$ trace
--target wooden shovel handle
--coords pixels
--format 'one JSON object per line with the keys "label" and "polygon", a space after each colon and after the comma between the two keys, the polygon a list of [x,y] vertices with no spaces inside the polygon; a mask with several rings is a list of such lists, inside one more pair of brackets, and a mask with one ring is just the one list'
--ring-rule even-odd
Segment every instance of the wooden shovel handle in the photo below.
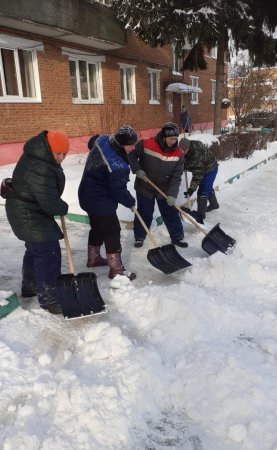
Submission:
{"label": "wooden shovel handle", "polygon": [[66,250],[68,262],[69,270],[71,273],[75,273],[73,263],[70,247],[68,237],[64,216],[60,216],[61,220],[62,228],[64,236],[64,239]]}
{"label": "wooden shovel handle", "polygon": [[[191,216],[184,211],[177,205],[175,205],[177,204],[173,205],[183,216],[187,218],[187,220],[191,222],[196,228],[204,234],[207,235],[207,233]],[[148,182],[151,186],[155,189],[165,198],[167,198],[167,195],[156,186],[147,176],[143,177],[144,181]]]}
{"label": "wooden shovel handle", "polygon": [[156,241],[148,228],[145,223],[138,211],[133,207],[132,210],[135,214],[138,219],[146,232],[148,236],[152,242],[155,248],[159,247],[158,243]]}
{"label": "wooden shovel handle", "polygon": [[[185,175],[185,179],[186,191],[188,191],[188,175],[186,170],[184,171]],[[187,194],[188,204],[189,209],[191,209],[191,204],[190,195],[189,197]]]}

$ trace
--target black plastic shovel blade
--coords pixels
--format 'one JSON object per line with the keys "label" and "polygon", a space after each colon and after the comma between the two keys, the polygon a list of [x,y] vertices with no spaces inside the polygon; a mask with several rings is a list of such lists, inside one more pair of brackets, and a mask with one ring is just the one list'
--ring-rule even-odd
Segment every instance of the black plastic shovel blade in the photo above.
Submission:
{"label": "black plastic shovel blade", "polygon": [[201,213],[195,210],[192,210],[188,208],[183,206],[181,209],[188,214],[196,221],[201,224],[204,224],[203,217]]}
{"label": "black plastic shovel blade", "polygon": [[147,258],[152,265],[157,269],[161,271],[166,274],[170,274],[179,270],[184,269],[192,265],[180,255],[177,251],[173,244],[169,244],[164,246],[155,248],[148,251]]}
{"label": "black plastic shovel blade", "polygon": [[88,273],[70,274],[63,274],[57,277],[56,284],[56,289],[57,299],[60,304],[64,317],[68,319],[78,318],[107,312],[105,305],[98,288],[96,279],[96,275],[92,272],[86,272]]}
{"label": "black plastic shovel blade", "polygon": [[235,240],[224,232],[218,224],[213,227],[205,237],[202,242],[202,249],[210,255],[214,254],[215,252],[219,251],[223,253],[228,254],[231,248],[236,244],[236,240]]}

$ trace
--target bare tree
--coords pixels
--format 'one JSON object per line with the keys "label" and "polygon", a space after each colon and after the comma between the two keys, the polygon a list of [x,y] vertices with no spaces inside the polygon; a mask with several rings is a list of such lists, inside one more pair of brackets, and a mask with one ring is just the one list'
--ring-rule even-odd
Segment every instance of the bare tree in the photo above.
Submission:
{"label": "bare tree", "polygon": [[274,70],[269,68],[254,68],[248,60],[245,57],[244,60],[238,60],[232,63],[230,69],[231,76],[228,81],[229,91],[229,98],[231,99],[232,107],[235,117],[235,122],[240,133],[244,116],[258,110],[272,110],[271,105],[269,100],[272,96],[274,88]]}

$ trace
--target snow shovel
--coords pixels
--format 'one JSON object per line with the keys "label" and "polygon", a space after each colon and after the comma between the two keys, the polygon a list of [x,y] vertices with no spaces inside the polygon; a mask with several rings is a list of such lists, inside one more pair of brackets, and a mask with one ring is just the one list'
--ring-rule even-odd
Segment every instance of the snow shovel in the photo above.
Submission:
{"label": "snow shovel", "polygon": [[105,305],[98,288],[96,279],[96,275],[92,272],[81,273],[75,274],[68,238],[64,217],[62,215],[61,220],[69,268],[71,273],[67,274],[62,274],[57,277],[56,286],[57,299],[60,304],[63,314],[66,319],[72,319],[81,318],[102,313],[108,312]]}
{"label": "snow shovel", "polygon": [[[192,212],[191,207],[191,200],[189,195],[187,198],[188,200],[187,205],[188,203],[188,207],[184,206],[181,206],[181,209],[194,218],[198,223],[203,224],[204,224],[202,214],[197,211],[193,210]],[[185,177],[186,191],[188,191],[188,177],[186,169],[185,171]]]}
{"label": "snow shovel", "polygon": [[[220,228],[219,224],[216,225],[208,232],[201,227],[191,216],[181,209],[178,205],[174,205],[177,210],[183,215],[200,231],[206,235],[202,242],[202,249],[210,255],[214,254],[215,252],[220,251],[223,253],[228,254],[231,248],[236,244],[236,240],[235,240],[228,235]],[[161,191],[151,180],[144,176],[144,180],[152,186],[165,198],[167,198],[166,194]]]}
{"label": "snow shovel", "polygon": [[177,251],[173,244],[170,244],[159,247],[153,236],[143,220],[141,216],[138,211],[134,208],[132,208],[132,212],[133,211],[143,227],[155,248],[148,251],[147,256],[148,261],[152,264],[152,266],[161,271],[165,274],[170,274],[180,270],[191,266],[191,264],[180,255]]}

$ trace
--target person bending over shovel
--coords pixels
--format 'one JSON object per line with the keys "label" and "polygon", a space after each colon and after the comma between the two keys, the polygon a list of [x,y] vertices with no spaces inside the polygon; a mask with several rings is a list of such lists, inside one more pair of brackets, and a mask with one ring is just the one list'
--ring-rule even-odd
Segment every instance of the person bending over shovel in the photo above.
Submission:
{"label": "person bending over shovel", "polygon": [[[184,240],[184,232],[181,220],[178,211],[174,206],[177,198],[184,165],[184,158],[182,150],[178,147],[178,141],[179,131],[178,126],[174,123],[169,122],[163,125],[160,132],[155,137],[141,140],[136,146],[134,151],[129,154],[129,159],[132,172],[136,175],[135,186],[137,201],[137,209],[148,228],[150,228],[152,222],[155,204],[157,202],[161,215],[171,238],[172,244],[181,247],[187,247],[188,245]],[[136,215],[134,222],[134,235],[135,241],[134,246],[138,248],[143,246],[146,233]],[[158,188],[166,194],[167,198],[162,197],[147,181],[145,177],[149,177],[149,179],[156,184]]]}
{"label": "person bending over shovel", "polygon": [[[206,213],[215,209],[218,209],[219,207],[213,186],[218,170],[218,163],[212,151],[207,148],[199,141],[195,141],[193,142],[186,138],[182,138],[179,143],[179,145],[183,151],[185,157],[184,170],[192,172],[192,178],[189,189],[184,193],[186,198],[189,197],[197,190],[197,203],[198,207],[197,210],[205,220]],[[209,206],[207,206],[209,200]]]}
{"label": "person bending over shovel", "polygon": [[64,131],[44,131],[28,140],[24,146],[22,155],[15,167],[12,177],[13,197],[6,200],[6,214],[13,231],[18,239],[25,241],[25,253],[23,258],[21,294],[23,298],[29,298],[37,295],[40,306],[54,314],[61,314],[62,312],[56,298],[56,277],[61,274],[61,252],[59,240],[63,238],[62,232],[54,219],[55,215],[63,216],[67,214],[68,204],[61,199],[65,184],[65,178],[61,164],[69,150],[69,141]]}
{"label": "person bending over shovel", "polygon": [[[117,275],[122,275],[127,277],[131,280],[136,279],[136,274],[132,272],[128,272],[123,265],[121,259],[120,224],[116,212],[119,203],[128,208],[132,209],[135,205],[135,200],[127,189],[127,185],[130,171],[127,155],[134,149],[134,145],[137,141],[137,134],[129,125],[122,125],[112,136],[104,135],[97,136],[90,139],[88,145],[91,149],[87,159],[82,178],[78,190],[79,202],[82,209],[87,212],[90,220],[91,229],[89,234],[88,251],[88,267],[109,266],[109,272],[108,276],[111,280]],[[100,248],[104,242],[107,258],[103,258],[100,253]]]}

